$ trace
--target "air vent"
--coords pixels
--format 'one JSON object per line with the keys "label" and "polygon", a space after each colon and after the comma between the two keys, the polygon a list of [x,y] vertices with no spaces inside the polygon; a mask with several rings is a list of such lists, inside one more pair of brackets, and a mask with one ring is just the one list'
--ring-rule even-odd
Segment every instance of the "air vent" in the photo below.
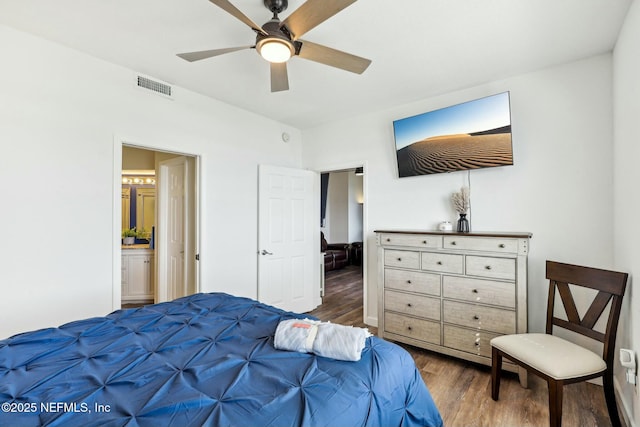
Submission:
{"label": "air vent", "polygon": [[172,87],[168,84],[150,78],[142,75],[137,75],[137,87],[148,90],[168,98],[172,98]]}

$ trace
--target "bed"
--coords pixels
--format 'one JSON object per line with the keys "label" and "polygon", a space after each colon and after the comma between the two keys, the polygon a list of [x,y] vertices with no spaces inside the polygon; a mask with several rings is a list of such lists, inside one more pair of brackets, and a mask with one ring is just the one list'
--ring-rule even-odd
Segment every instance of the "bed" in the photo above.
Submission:
{"label": "bed", "polygon": [[114,312],[104,317],[86,319],[51,328],[16,335],[0,342],[0,426],[11,426],[333,426],[442,426],[442,419],[410,355],[400,347],[376,337],[368,338],[359,362],[340,361],[305,353],[276,350],[273,345],[274,333],[280,320],[309,317],[285,311],[252,300],[219,293],[193,295],[170,302]]}

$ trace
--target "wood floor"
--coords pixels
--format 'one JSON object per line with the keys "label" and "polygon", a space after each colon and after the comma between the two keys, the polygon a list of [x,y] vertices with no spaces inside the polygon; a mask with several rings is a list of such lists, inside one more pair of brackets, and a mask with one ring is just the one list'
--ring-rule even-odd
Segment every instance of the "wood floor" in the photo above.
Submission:
{"label": "wood floor", "polygon": [[[511,427],[548,426],[548,396],[546,383],[535,376],[529,375],[529,388],[525,389],[520,386],[516,375],[505,372],[501,383],[500,400],[495,403],[490,396],[490,368],[399,343],[412,355],[425,383],[429,389],[447,427],[469,427],[480,426],[493,427],[506,426]],[[375,335],[378,329],[364,325],[362,309],[362,277],[359,267],[348,267],[340,270],[327,272],[325,284],[326,291],[323,305],[309,313],[322,320],[368,328]],[[611,425],[601,387],[590,383],[581,383],[564,386],[563,427],[606,427]]]}

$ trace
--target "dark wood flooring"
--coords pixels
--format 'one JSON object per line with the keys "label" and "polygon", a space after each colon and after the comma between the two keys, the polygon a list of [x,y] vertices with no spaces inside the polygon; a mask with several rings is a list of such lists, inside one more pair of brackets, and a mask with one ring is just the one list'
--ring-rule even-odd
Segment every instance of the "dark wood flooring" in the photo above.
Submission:
{"label": "dark wood flooring", "polygon": [[121,306],[122,309],[136,308],[141,307],[148,305],[153,304],[152,300],[151,302],[141,303],[122,303]]}
{"label": "dark wood flooring", "polygon": [[[447,427],[472,427],[476,426],[497,427],[501,426],[516,427],[548,426],[548,394],[545,382],[534,376],[529,375],[529,389],[522,388],[515,374],[505,372],[501,383],[500,400],[496,402],[490,398],[490,368],[403,344],[399,344],[412,355],[425,383],[429,389]],[[362,303],[363,299],[361,269],[353,266],[326,273],[324,304],[309,313],[324,321],[369,328],[373,334],[377,334],[377,328],[366,326],[363,321]],[[605,427],[611,425],[601,387],[590,383],[581,383],[564,386],[563,427]]]}

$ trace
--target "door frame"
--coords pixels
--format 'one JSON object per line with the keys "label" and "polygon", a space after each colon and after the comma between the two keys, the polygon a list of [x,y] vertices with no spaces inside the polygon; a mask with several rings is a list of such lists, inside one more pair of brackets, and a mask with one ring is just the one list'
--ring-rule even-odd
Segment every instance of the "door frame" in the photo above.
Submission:
{"label": "door frame", "polygon": [[[377,314],[373,317],[369,318],[368,293],[369,295],[368,284],[368,255],[367,235],[369,231],[368,220],[368,163],[365,159],[361,161],[352,161],[344,163],[328,165],[314,168],[319,174],[324,173],[336,172],[363,167],[363,219],[362,223],[363,243],[362,263],[363,281],[363,319],[366,324],[373,325],[377,325]],[[317,199],[320,200],[320,190],[318,187],[317,194]],[[377,295],[376,291],[373,295]]]}
{"label": "door frame", "polygon": [[[113,142],[113,225],[112,237],[112,310],[117,310],[121,308],[122,288],[121,236],[122,184],[122,159],[123,145],[148,150],[169,153],[191,157],[195,159],[194,208],[194,240],[195,253],[199,256],[200,252],[201,234],[201,154],[183,152],[152,144],[141,143],[138,138],[130,138],[119,135],[114,135]],[[195,263],[194,278],[196,282],[195,291],[200,293],[201,281],[201,272],[199,259]]]}

